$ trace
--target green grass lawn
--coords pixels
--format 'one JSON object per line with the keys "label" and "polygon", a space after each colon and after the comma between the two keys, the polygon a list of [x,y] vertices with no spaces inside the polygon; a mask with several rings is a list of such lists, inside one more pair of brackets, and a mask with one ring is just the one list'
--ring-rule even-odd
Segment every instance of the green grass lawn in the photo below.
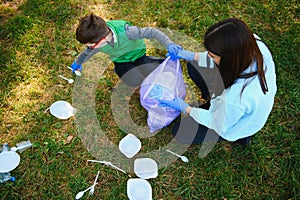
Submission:
{"label": "green grass lawn", "polygon": [[[205,158],[198,158],[200,145],[189,147],[185,153],[191,162],[186,164],[178,160],[159,170],[159,177],[149,180],[153,190],[153,199],[300,199],[300,150],[299,109],[300,105],[299,56],[300,48],[299,3],[295,0],[270,0],[266,1],[244,0],[214,0],[199,1],[183,0],[179,1],[169,0],[164,1],[136,0],[129,1],[119,0],[88,0],[83,2],[78,0],[5,0],[0,5],[0,143],[8,142],[12,146],[21,141],[29,140],[33,143],[33,147],[21,153],[21,163],[11,174],[18,179],[13,183],[0,184],[0,199],[74,199],[77,193],[91,185],[99,169],[100,177],[93,196],[86,195],[82,199],[126,199],[126,183],[130,176],[103,165],[88,163],[87,159],[95,159],[95,153],[87,150],[85,141],[78,135],[78,124],[73,117],[66,120],[59,120],[45,110],[56,100],[65,100],[72,103],[75,84],[71,85],[57,76],[62,75],[76,79],[67,68],[84,48],[75,38],[75,31],[79,18],[92,12],[108,19],[123,19],[141,27],[152,26],[176,31],[201,44],[204,33],[209,26],[218,21],[230,17],[236,17],[243,20],[262,38],[272,51],[276,66],[278,90],[273,110],[264,128],[255,135],[250,146],[245,147],[228,143],[217,144]],[[115,85],[118,81],[112,66],[108,66],[97,83],[96,87],[95,102],[97,119],[104,133],[116,144],[126,133],[119,128],[112,115],[110,104]],[[171,127],[167,127],[155,136],[142,140],[143,152],[159,149],[171,140]],[[139,96],[136,91],[131,97],[129,106],[133,120],[140,125],[146,125],[147,114],[139,104]],[[166,50],[147,51],[154,56],[164,56]],[[183,40],[178,42],[185,48],[196,51]],[[130,177],[136,177],[131,172]]]}

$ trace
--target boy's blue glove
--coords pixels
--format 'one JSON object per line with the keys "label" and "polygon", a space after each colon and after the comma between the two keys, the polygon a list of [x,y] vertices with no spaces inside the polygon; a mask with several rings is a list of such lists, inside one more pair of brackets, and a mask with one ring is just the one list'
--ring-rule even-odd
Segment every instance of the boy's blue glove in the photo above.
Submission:
{"label": "boy's blue glove", "polygon": [[188,104],[182,99],[178,97],[170,101],[168,100],[164,100],[158,99],[159,102],[159,106],[164,107],[169,107],[182,112],[185,113],[185,109],[190,105]]}
{"label": "boy's blue glove", "polygon": [[183,49],[182,47],[173,43],[169,44],[167,48],[168,52],[167,56],[170,56],[172,60],[176,60],[177,58],[177,56],[176,56],[179,52],[180,51]]}
{"label": "boy's blue glove", "polygon": [[176,58],[183,59],[190,61],[193,61],[194,59],[195,53],[187,50],[182,49],[184,50],[179,51],[177,55],[176,54]]}
{"label": "boy's blue glove", "polygon": [[74,74],[76,70],[78,70],[82,71],[82,66],[77,64],[76,61],[74,61],[71,66],[72,70],[72,71]]}

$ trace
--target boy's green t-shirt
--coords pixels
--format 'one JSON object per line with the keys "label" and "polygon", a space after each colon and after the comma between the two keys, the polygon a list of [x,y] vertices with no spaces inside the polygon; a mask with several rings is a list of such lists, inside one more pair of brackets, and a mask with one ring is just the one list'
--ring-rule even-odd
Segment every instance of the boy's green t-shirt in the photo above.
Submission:
{"label": "boy's green t-shirt", "polygon": [[117,40],[114,44],[114,46],[107,45],[103,47],[99,48],[99,51],[109,55],[111,60],[115,62],[123,63],[124,62],[133,62],[137,59],[144,55],[146,52],[146,47],[145,43],[142,39],[134,40],[129,40],[126,34],[125,27],[126,24],[132,25],[130,23],[123,20],[113,20],[107,22],[107,25],[113,30],[116,35],[116,40]]}

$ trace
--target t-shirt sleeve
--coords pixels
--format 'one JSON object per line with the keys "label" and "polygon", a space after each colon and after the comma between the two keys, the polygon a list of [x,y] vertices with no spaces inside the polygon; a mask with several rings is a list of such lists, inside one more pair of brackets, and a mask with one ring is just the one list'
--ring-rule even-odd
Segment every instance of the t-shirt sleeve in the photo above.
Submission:
{"label": "t-shirt sleeve", "polygon": [[199,54],[198,65],[201,67],[211,68],[215,68],[215,64],[212,58],[208,56],[208,51],[204,51],[206,52],[200,52]]}

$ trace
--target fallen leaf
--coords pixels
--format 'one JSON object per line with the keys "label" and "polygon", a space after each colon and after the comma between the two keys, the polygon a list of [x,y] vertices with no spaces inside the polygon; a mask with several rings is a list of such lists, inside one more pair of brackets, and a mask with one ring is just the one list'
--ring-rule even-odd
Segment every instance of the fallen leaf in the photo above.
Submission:
{"label": "fallen leaf", "polygon": [[129,101],[131,98],[130,96],[125,96],[125,100]]}
{"label": "fallen leaf", "polygon": [[68,144],[71,143],[71,142],[74,137],[75,136],[69,135],[66,140],[66,143],[64,144]]}

